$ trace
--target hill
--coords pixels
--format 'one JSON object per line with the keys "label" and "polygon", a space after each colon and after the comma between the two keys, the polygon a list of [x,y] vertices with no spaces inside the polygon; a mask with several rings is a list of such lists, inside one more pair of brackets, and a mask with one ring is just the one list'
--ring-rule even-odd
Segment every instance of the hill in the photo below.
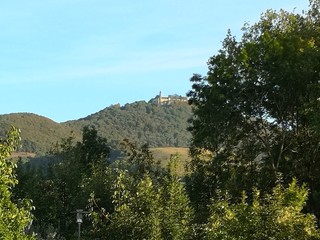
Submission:
{"label": "hill", "polygon": [[6,130],[12,125],[21,129],[22,145],[21,151],[37,153],[41,155],[47,152],[54,143],[70,136],[72,131],[77,140],[81,140],[81,132],[83,127],[87,125],[95,126],[101,136],[107,138],[110,143],[115,146],[121,141],[126,138],[141,145],[147,143],[152,147],[188,147],[191,136],[187,129],[188,125],[187,121],[191,116],[191,108],[188,104],[184,102],[160,105],[143,101],[139,101],[121,106],[119,104],[108,107],[98,112],[81,119],[60,123],[55,122],[45,117],[30,113],[19,113],[0,115],[0,135],[4,135]]}
{"label": "hill", "polygon": [[[30,113],[15,113],[11,114],[0,115],[0,134],[1,136],[5,135],[6,130],[10,129],[11,124],[12,125],[20,129],[21,131],[22,146],[20,150],[23,151],[42,154],[50,150],[51,146],[62,138],[69,136],[74,129],[68,126],[61,124],[55,122],[51,119],[34,114]],[[80,132],[74,132],[76,138],[80,139]]]}
{"label": "hill", "polygon": [[113,105],[87,117],[82,119],[67,122],[62,124],[64,125],[80,131],[84,126],[89,125],[95,126],[99,133],[115,144],[125,138],[138,143],[143,144],[148,143],[152,147],[188,147],[191,136],[187,130],[188,124],[188,120],[191,116],[191,108],[188,104],[183,102],[160,105],[143,101],[139,101],[131,104],[127,104],[123,106],[118,105]]}

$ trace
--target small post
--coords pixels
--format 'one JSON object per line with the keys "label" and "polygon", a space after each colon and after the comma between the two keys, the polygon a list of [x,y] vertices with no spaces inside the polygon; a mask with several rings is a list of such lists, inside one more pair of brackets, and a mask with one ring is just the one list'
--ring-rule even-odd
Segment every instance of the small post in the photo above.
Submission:
{"label": "small post", "polygon": [[81,238],[81,223],[84,221],[82,220],[83,214],[83,210],[81,209],[77,209],[76,211],[77,215],[78,231],[78,240],[82,239]]}
{"label": "small post", "polygon": [[78,240],[81,240],[81,223],[78,223]]}
{"label": "small post", "polygon": [[78,224],[78,240],[81,240],[81,225],[83,221],[83,214],[86,214],[90,212],[84,211],[81,209],[77,209],[75,213],[76,213],[76,220]]}

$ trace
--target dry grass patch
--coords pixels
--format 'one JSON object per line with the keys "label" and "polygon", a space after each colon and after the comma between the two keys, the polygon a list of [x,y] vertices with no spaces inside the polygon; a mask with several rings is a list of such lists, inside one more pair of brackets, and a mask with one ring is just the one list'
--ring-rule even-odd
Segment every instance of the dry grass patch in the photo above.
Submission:
{"label": "dry grass patch", "polygon": [[12,158],[20,158],[18,157],[25,158],[33,158],[37,155],[35,153],[25,152],[12,152],[11,157]]}
{"label": "dry grass patch", "polygon": [[189,154],[189,150],[190,149],[186,148],[168,147],[165,147],[161,148],[150,148],[150,150],[153,154],[154,158],[156,161],[160,161],[161,165],[161,166],[166,167],[168,164],[171,156],[174,155],[178,155],[178,163],[177,170],[179,175],[184,175],[185,171],[185,167],[186,163],[190,160]]}

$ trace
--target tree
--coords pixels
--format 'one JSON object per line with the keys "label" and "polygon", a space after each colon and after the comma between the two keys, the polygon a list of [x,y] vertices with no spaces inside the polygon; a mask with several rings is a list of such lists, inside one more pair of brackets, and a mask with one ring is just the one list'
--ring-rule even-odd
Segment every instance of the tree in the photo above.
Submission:
{"label": "tree", "polygon": [[119,176],[115,184],[114,195],[115,211],[112,217],[112,223],[110,226],[110,232],[114,234],[113,237],[124,239],[161,239],[160,216],[161,218],[160,199],[160,193],[155,189],[151,178],[147,175],[139,181],[139,182],[136,186],[124,185],[123,180],[127,182],[124,178],[126,178],[126,174],[120,172]]}
{"label": "tree", "polygon": [[[269,190],[274,186],[279,172],[283,173],[284,181],[288,183],[294,175],[300,180],[307,183],[311,190],[311,200],[307,207],[312,212],[320,213],[316,203],[316,197],[320,191],[319,181],[320,171],[319,165],[320,157],[319,145],[320,135],[318,120],[320,116],[320,85],[319,81],[320,63],[320,43],[319,0],[310,0],[310,10],[302,14],[290,13],[282,10],[278,12],[270,10],[263,14],[259,22],[251,26],[247,24],[244,26],[242,38],[239,42],[229,32],[223,43],[223,47],[218,54],[210,58],[208,64],[209,71],[207,76],[194,75],[191,79],[193,83],[192,90],[188,94],[190,103],[194,108],[194,117],[191,121],[190,129],[193,136],[192,149],[194,160],[191,165],[194,174],[190,175],[190,184],[189,189],[199,189],[191,193],[191,198],[198,202],[196,195],[201,196],[206,199],[203,204],[205,206],[214,193],[214,188],[228,189],[233,196],[240,196],[242,190],[249,190],[255,186],[263,190]],[[211,154],[210,160],[201,158],[203,152]]]}
{"label": "tree", "polygon": [[212,202],[210,209],[210,217],[205,229],[206,235],[206,239],[219,239],[223,240],[234,239],[251,239],[255,240],[270,239],[284,240],[289,239],[303,240],[312,239],[320,239],[320,234],[316,226],[316,220],[314,216],[310,214],[301,213],[307,199],[308,191],[305,186],[299,187],[294,179],[288,188],[284,188],[281,184],[277,184],[273,189],[272,193],[262,196],[260,192],[256,188],[253,192],[253,200],[249,201],[247,196],[244,192],[240,203],[231,204],[227,196],[222,196]]}
{"label": "tree", "polygon": [[161,230],[163,238],[169,240],[190,239],[194,239],[192,236],[192,224],[194,216],[194,211],[190,204],[190,200],[187,194],[185,187],[182,183],[181,179],[177,173],[177,169],[179,158],[177,155],[172,155],[168,165],[168,174],[164,177],[162,185],[163,190],[161,196],[162,211],[161,218]]}
{"label": "tree", "polygon": [[80,154],[80,160],[84,166],[84,169],[87,169],[94,168],[95,165],[103,163],[106,164],[107,162],[107,158],[109,157],[110,153],[110,147],[107,141],[107,139],[99,136],[97,131],[95,127],[91,127],[87,126],[83,128],[83,135],[82,142],[78,142],[76,148],[79,148]]}
{"label": "tree", "polygon": [[12,130],[8,132],[6,138],[0,139],[0,239],[34,239],[34,237],[26,234],[26,231],[30,226],[32,222],[32,218],[31,211],[32,207],[30,201],[26,199],[21,199],[16,202],[12,200],[12,190],[18,182],[16,176],[14,172],[16,165],[10,158],[11,153],[15,150],[18,145],[20,141],[20,131],[12,126]]}
{"label": "tree", "polygon": [[122,151],[127,155],[127,159],[121,163],[123,168],[129,171],[131,175],[135,175],[135,179],[141,180],[139,179],[144,176],[147,172],[155,180],[161,178],[162,172],[163,174],[163,169],[161,168],[160,163],[155,160],[153,155],[149,148],[148,144],[145,144],[140,147],[133,143],[125,138],[121,144]]}

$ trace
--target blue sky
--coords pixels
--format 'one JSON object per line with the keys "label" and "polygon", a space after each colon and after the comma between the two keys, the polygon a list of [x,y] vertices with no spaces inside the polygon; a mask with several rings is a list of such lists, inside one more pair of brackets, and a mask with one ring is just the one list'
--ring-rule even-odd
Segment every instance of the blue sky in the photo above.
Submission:
{"label": "blue sky", "polygon": [[271,8],[277,10],[281,8],[291,11],[295,8],[298,13],[308,7],[308,0],[241,0],[201,0],[197,1],[183,0],[121,0],[117,1],[101,0],[35,0],[21,1],[2,1],[0,6],[0,114],[16,112],[30,112],[45,116],[59,122],[81,118],[117,103],[123,104],[141,100],[147,101],[162,91],[163,95],[174,94],[184,95],[192,88],[189,80],[193,73],[207,74],[207,59],[217,53],[229,28],[235,36],[240,36],[240,30],[245,22],[254,23],[258,21],[261,13]]}

